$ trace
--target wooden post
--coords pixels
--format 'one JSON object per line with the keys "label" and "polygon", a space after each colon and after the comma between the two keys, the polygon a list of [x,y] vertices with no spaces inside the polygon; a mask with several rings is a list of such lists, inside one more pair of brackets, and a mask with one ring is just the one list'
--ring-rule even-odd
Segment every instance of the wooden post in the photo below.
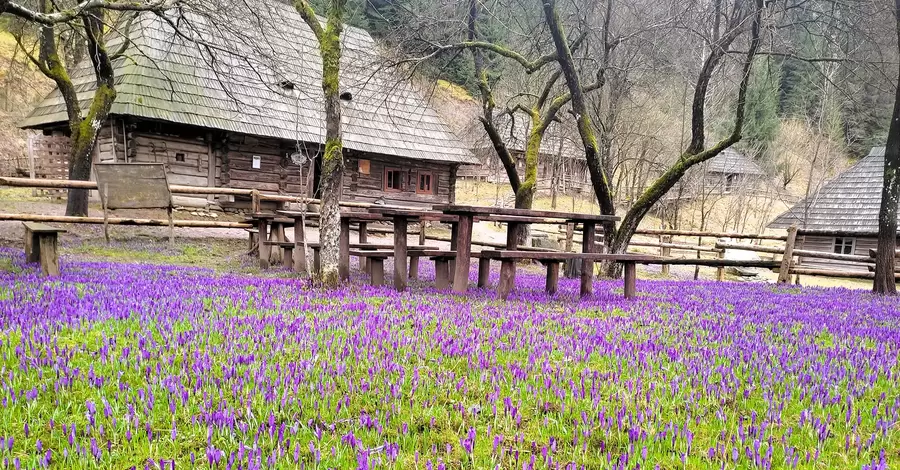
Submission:
{"label": "wooden post", "polygon": [[477,285],[479,287],[487,287],[489,283],[490,267],[490,259],[483,257],[479,259],[478,278]]}
{"label": "wooden post", "polygon": [[384,284],[384,258],[377,257],[379,258],[369,258],[369,269],[371,273],[370,278],[371,285],[379,286]]}
{"label": "wooden post", "polygon": [[[452,251],[457,251],[458,246],[459,228],[459,222],[451,222],[450,249]],[[456,258],[449,260],[449,269],[455,276],[456,268]]]}
{"label": "wooden post", "polygon": [[[719,265],[721,266],[717,266],[716,277],[717,281],[721,282],[725,280],[725,270],[724,266]],[[720,249],[717,254],[718,259],[725,259],[725,249]]]}
{"label": "wooden post", "polygon": [[349,279],[349,273],[350,269],[349,264],[349,241],[350,223],[349,218],[341,217],[340,220],[339,248],[339,261],[338,268],[340,280],[345,281]]}
{"label": "wooden post", "polygon": [[[594,264],[592,260],[584,259],[582,262],[581,283],[580,288],[580,295],[584,297],[592,295],[593,289]],[[595,227],[595,222],[584,221],[583,226],[583,242],[582,253],[592,253],[594,249]]]}
{"label": "wooden post", "polygon": [[793,256],[793,252],[798,229],[796,225],[794,225],[787,229],[787,239],[785,244],[785,248],[779,271],[778,282],[780,284],[785,284],[790,283],[790,270],[792,266]]}
{"label": "wooden post", "polygon": [[[566,224],[565,252],[573,252],[574,231],[575,225],[572,221]],[[568,278],[575,278],[577,271],[576,264],[578,261],[574,259],[564,261],[564,275]]]}
{"label": "wooden post", "polygon": [[[500,279],[498,289],[499,297],[505,301],[509,294],[514,287],[515,280],[516,262],[514,259],[501,259]],[[518,233],[521,226],[519,223],[509,222],[507,225],[507,240],[506,249],[513,251],[517,250]]]}
{"label": "wooden post", "polygon": [[251,212],[256,213],[260,213],[260,195],[258,189],[253,189],[251,193]]}
{"label": "wooden post", "polygon": [[624,262],[624,297],[627,299],[631,299],[636,297],[636,263],[632,262]]}
{"label": "wooden post", "polygon": [[301,216],[299,219],[295,219],[294,232],[293,267],[294,272],[309,274],[307,262],[305,230],[305,217]]}
{"label": "wooden post", "polygon": [[560,263],[556,261],[551,261],[547,263],[547,272],[546,285],[545,285],[547,294],[552,296],[557,292],[558,288],[559,275],[560,267]]}
{"label": "wooden post", "polygon": [[457,293],[462,293],[466,292],[468,285],[469,271],[469,267],[471,256],[471,248],[472,226],[474,218],[472,214],[460,214],[457,226],[457,242],[456,251],[457,255],[455,260],[456,264],[454,271],[453,291]]}
{"label": "wooden post", "polygon": [[269,252],[270,246],[265,244],[265,242],[268,238],[268,221],[264,218],[260,218],[257,220],[258,232],[257,236],[259,260],[260,268],[267,270],[270,264],[269,259]]}
{"label": "wooden post", "polygon": [[397,291],[404,291],[407,286],[408,271],[407,268],[407,241],[408,221],[405,216],[397,215],[393,217],[394,231],[394,285]]}
{"label": "wooden post", "polygon": [[[672,244],[672,235],[660,235],[659,238],[660,244]],[[660,256],[667,258],[671,256],[671,247],[660,247]],[[670,265],[665,264],[661,266],[661,274],[668,276],[670,273]]]}
{"label": "wooden post", "polygon": [[169,243],[171,247],[174,247],[175,238],[174,233],[173,206],[172,208],[171,204],[167,209],[167,213],[169,224]]}
{"label": "wooden post", "polygon": [[[361,244],[367,244],[367,222],[361,220],[359,223],[358,242]],[[366,257],[360,257],[360,269],[364,272],[368,272],[368,261]]]}
{"label": "wooden post", "polygon": [[[284,228],[283,224],[273,219],[270,224],[269,242],[280,242],[284,241]],[[283,253],[280,245],[270,245],[270,247],[274,246],[274,248],[270,248],[270,252],[269,256],[270,264],[275,265],[279,264],[283,262]]]}
{"label": "wooden post", "polygon": [[286,246],[282,248],[284,251],[283,262],[283,266],[288,270],[293,270],[293,256],[294,246]]}
{"label": "wooden post", "polygon": [[438,257],[435,260],[435,285],[437,289],[446,290],[449,286],[449,262],[448,258]]}
{"label": "wooden post", "polygon": [[103,214],[103,226],[105,239],[107,246],[110,242],[110,239],[108,229],[108,210],[107,206],[108,188],[108,184],[104,184],[104,189],[103,193],[101,197],[101,201]]}
{"label": "wooden post", "polygon": [[37,237],[26,225],[25,230],[25,247],[26,263],[35,263],[40,261],[40,245]]}
{"label": "wooden post", "polygon": [[47,276],[59,276],[59,271],[57,245],[57,233],[44,233],[39,235],[40,262],[42,273]]}
{"label": "wooden post", "polygon": [[[409,274],[409,278],[413,280],[418,280],[419,276],[419,270],[420,256],[410,256]],[[421,221],[420,224],[418,243],[420,245],[425,245],[425,221]]]}

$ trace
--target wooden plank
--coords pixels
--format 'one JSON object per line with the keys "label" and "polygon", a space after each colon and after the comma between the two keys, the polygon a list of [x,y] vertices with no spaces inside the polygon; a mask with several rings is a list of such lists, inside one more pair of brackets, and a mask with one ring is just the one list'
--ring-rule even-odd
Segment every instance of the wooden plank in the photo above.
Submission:
{"label": "wooden plank", "polygon": [[171,207],[171,193],[168,188],[167,177],[164,165],[147,163],[109,163],[93,165],[101,198],[108,209],[142,209],[165,208]]}
{"label": "wooden plank", "polygon": [[433,209],[441,211],[449,214],[490,215],[520,216],[553,219],[558,220],[583,222],[587,221],[600,222],[618,221],[619,217],[613,216],[553,211],[536,210],[509,208],[448,204],[433,205]]}
{"label": "wooden plank", "polygon": [[[65,223],[86,224],[104,224],[103,217],[85,217],[30,214],[22,214],[0,213],[0,221],[31,221]],[[174,226],[179,227],[231,228],[239,228],[244,229],[253,227],[248,223],[201,220],[174,220]],[[109,225],[154,226],[169,226],[169,221],[165,219],[119,218],[109,218]]]}
{"label": "wooden plank", "polygon": [[24,227],[25,226],[26,230],[35,233],[56,233],[67,232],[67,230],[65,229],[53,227],[42,223],[34,222],[23,222]]}

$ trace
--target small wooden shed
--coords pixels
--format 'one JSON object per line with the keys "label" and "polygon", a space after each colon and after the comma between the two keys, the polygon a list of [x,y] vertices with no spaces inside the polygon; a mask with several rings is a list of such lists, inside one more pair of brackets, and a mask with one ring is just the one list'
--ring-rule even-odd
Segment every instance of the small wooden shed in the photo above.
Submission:
{"label": "small wooden shed", "polygon": [[[783,229],[796,224],[799,229],[798,248],[841,254],[868,255],[869,250],[877,247],[878,218],[883,184],[884,147],[871,148],[870,153],[850,168],[826,183],[813,195],[800,201],[771,222],[767,227]],[[800,258],[800,263],[810,266],[867,272],[867,268],[863,265],[832,260]]]}
{"label": "small wooden shed", "polygon": [[[132,40],[128,52],[114,62],[118,94],[107,122],[99,123],[100,135],[94,154],[95,163],[116,162],[166,163],[170,183],[209,187],[253,188],[268,192],[296,195],[316,195],[324,136],[324,108],[321,89],[321,61],[315,37],[290,3],[249,0],[218,5],[214,18],[173,10],[169,22],[145,12],[123,32]],[[456,138],[405,75],[383,66],[385,61],[372,37],[365,30],[347,26],[342,38],[342,89],[345,166],[342,200],[426,205],[454,202],[457,167],[478,162],[469,150]],[[52,91],[21,124],[22,128],[42,130],[45,135],[63,135],[67,132],[65,107],[58,91]],[[71,74],[86,101],[95,87],[89,59]],[[115,50],[124,40],[112,33],[108,47]],[[218,201],[224,205],[246,202]]]}

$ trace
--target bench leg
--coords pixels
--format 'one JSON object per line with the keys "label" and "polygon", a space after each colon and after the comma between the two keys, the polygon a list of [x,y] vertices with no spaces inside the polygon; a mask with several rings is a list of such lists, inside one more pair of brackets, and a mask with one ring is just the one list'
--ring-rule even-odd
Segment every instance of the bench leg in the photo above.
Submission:
{"label": "bench leg", "polygon": [[501,299],[506,300],[508,297],[515,283],[515,275],[516,265],[514,260],[502,260],[501,265],[500,278],[498,288],[498,294]]}
{"label": "bench leg", "polygon": [[294,249],[291,247],[284,247],[283,258],[283,265],[286,269],[291,270],[293,269],[293,253]]}
{"label": "bench leg", "polygon": [[547,294],[552,296],[558,291],[558,287],[560,267],[560,263],[555,261],[547,263],[546,290]]}
{"label": "bench leg", "polygon": [[40,248],[37,236],[30,230],[26,228],[25,231],[25,247],[26,263],[37,263],[40,259]]}
{"label": "bench leg", "polygon": [[636,297],[636,263],[624,263],[624,295],[626,299],[630,299]]}
{"label": "bench leg", "polygon": [[409,262],[409,280],[418,280],[419,276],[419,256],[411,256]]}
{"label": "bench leg", "polygon": [[345,281],[349,279],[350,271],[349,238],[350,226],[349,219],[341,218],[340,221],[339,246],[338,272],[340,281]]}
{"label": "bench leg", "polygon": [[490,267],[490,259],[486,258],[479,259],[478,274],[478,281],[477,286],[481,288],[487,287],[489,283]]}
{"label": "bench leg", "polygon": [[316,247],[312,249],[313,251],[313,269],[316,274],[321,273],[321,255],[319,247]]}
{"label": "bench leg", "polygon": [[307,257],[306,259],[307,254],[304,246],[305,232],[304,220],[301,218],[295,220],[294,233],[294,241],[295,245],[293,251],[293,271],[299,273],[308,274]]}
{"label": "bench leg", "polygon": [[248,252],[252,253],[252,252],[256,250],[258,245],[257,234],[253,232],[248,232],[248,242],[249,240]]}
{"label": "bench leg", "polygon": [[[273,222],[271,232],[269,235],[269,240],[273,242],[283,242],[285,238],[284,235],[284,228],[282,224]],[[270,264],[281,264],[283,260],[283,252],[280,246],[275,245],[270,251]]]}
{"label": "bench leg", "polygon": [[371,272],[370,277],[370,284],[374,286],[379,286],[384,284],[384,258],[368,258],[368,262],[369,268]]}
{"label": "bench leg", "polygon": [[57,234],[47,234],[39,237],[40,257],[41,270],[44,275],[51,276],[59,276],[59,271],[57,245]]}
{"label": "bench leg", "polygon": [[449,289],[449,282],[450,264],[448,259],[435,259],[435,284],[437,289],[444,290]]}

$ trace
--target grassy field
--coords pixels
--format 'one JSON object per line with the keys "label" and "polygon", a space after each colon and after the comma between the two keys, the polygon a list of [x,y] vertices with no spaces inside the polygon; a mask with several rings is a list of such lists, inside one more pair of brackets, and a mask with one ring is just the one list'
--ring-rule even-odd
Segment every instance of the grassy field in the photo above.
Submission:
{"label": "grassy field", "polygon": [[[0,395],[4,417],[0,422],[0,456],[9,468],[411,468],[862,468],[893,468],[898,458],[900,302],[846,289],[782,288],[763,284],[639,281],[639,300],[623,301],[620,282],[597,282],[593,299],[577,299],[577,281],[562,280],[561,293],[551,299],[542,293],[543,276],[522,273],[510,302],[500,302],[489,289],[458,296],[432,290],[433,265],[422,266],[424,280],[404,293],[364,286],[357,277],[339,290],[323,290],[274,270],[264,277],[183,265],[62,260],[62,277],[44,280],[13,251],[0,249]],[[215,254],[185,252],[172,259],[194,264]]]}

